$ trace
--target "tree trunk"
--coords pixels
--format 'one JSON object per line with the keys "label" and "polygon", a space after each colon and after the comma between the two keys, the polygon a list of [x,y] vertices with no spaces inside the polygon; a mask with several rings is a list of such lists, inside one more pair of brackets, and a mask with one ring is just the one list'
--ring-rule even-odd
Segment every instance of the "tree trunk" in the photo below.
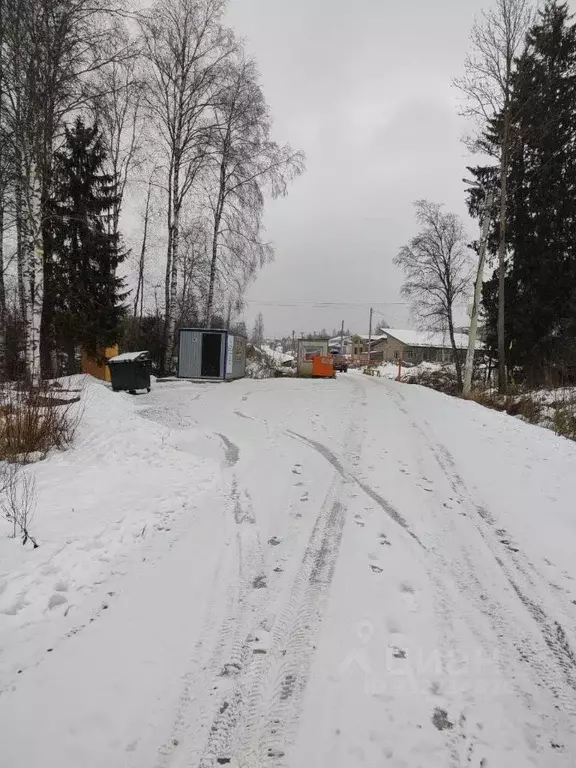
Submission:
{"label": "tree trunk", "polygon": [[[0,138],[0,191],[0,381],[5,380],[7,372],[6,357],[6,300],[4,266],[4,218],[5,194],[7,171],[7,160],[3,148],[4,137],[3,134]],[[4,27],[4,2],[0,0],[0,130],[4,123],[4,93],[5,87],[4,82],[3,57],[4,41],[3,37]]]}
{"label": "tree trunk", "polygon": [[38,177],[37,166],[35,166],[31,175],[30,199],[28,208],[30,217],[29,236],[26,243],[27,261],[24,277],[25,281],[27,318],[26,333],[26,364],[28,379],[33,386],[37,386],[41,379],[41,367],[40,350],[42,315],[44,295],[44,253],[42,237],[42,213],[41,182]]}
{"label": "tree trunk", "polygon": [[[22,184],[21,179],[17,179],[15,193],[16,239],[17,275],[18,300],[20,312],[21,320],[26,329],[28,321],[27,311],[26,292],[24,276],[25,268],[25,244],[26,238],[24,228],[22,190]],[[21,172],[21,164],[17,172]]]}
{"label": "tree trunk", "polygon": [[510,110],[507,104],[504,114],[504,125],[500,172],[501,184],[499,233],[498,266],[498,388],[500,394],[505,394],[507,389],[506,347],[505,332],[505,287],[506,265],[506,227],[507,205],[507,182],[509,147],[510,123]]}
{"label": "tree trunk", "polygon": [[173,177],[173,158],[170,164],[168,186],[168,210],[167,214],[168,224],[168,234],[167,253],[164,292],[165,304],[164,321],[162,335],[162,348],[160,354],[160,371],[166,372],[166,366],[168,335],[168,321],[170,310],[170,284],[172,253],[173,225],[172,192]]}
{"label": "tree trunk", "polygon": [[4,190],[0,187],[0,380],[5,380],[7,372],[6,357],[6,300],[4,270]]}
{"label": "tree trunk", "polygon": [[462,392],[463,388],[462,367],[459,351],[456,345],[455,339],[454,326],[452,314],[452,310],[450,310],[450,314],[448,318],[449,335],[453,352],[454,366],[455,364],[458,391]]}
{"label": "tree trunk", "polygon": [[485,260],[490,221],[490,214],[493,202],[493,191],[486,194],[484,205],[481,239],[479,246],[479,255],[473,302],[469,330],[468,348],[467,353],[465,367],[463,390],[464,397],[469,397],[471,392],[477,336],[478,318],[479,310],[481,302]]}
{"label": "tree trunk", "polygon": [[43,275],[44,295],[42,303],[42,310],[40,336],[40,361],[42,377],[48,379],[56,375],[56,369],[54,365],[55,350],[54,335],[54,301],[57,288],[54,283],[50,244],[48,240],[49,236],[44,226],[41,235],[43,242]]}
{"label": "tree trunk", "polygon": [[219,232],[221,219],[221,214],[217,213],[215,216],[213,236],[211,261],[210,266],[209,284],[206,308],[206,328],[212,328],[212,312],[214,297],[216,277],[217,267],[217,259]]}
{"label": "tree trunk", "polygon": [[221,220],[224,208],[226,184],[226,164],[222,161],[220,171],[220,185],[218,199],[214,216],[214,224],[212,242],[212,250],[210,267],[209,284],[206,311],[206,327],[212,328],[212,314],[217,268],[217,262]]}
{"label": "tree trunk", "polygon": [[147,247],[147,238],[149,218],[149,213],[152,184],[151,178],[148,187],[146,200],[144,222],[142,241],[139,263],[138,276],[138,280],[133,313],[136,320],[140,304],[140,321],[141,319],[141,309],[143,305],[144,275],[146,249]]}
{"label": "tree trunk", "polygon": [[180,215],[181,211],[180,188],[180,161],[178,157],[175,166],[174,180],[173,187],[173,221],[171,267],[169,280],[170,302],[170,311],[167,315],[166,321],[167,331],[167,363],[171,371],[174,364],[175,330],[176,319],[177,287],[177,282],[179,258],[180,232]]}

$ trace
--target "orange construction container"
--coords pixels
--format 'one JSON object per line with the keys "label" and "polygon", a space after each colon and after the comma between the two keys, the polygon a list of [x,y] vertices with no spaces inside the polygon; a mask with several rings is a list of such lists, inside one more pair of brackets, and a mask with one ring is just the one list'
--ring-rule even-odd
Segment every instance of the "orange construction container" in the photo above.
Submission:
{"label": "orange construction container", "polygon": [[[107,382],[111,381],[109,366],[100,362],[90,357],[84,352],[82,352],[81,360],[82,368],[82,372],[89,374],[96,378],[100,379]],[[102,359],[103,358],[107,360],[119,354],[119,348],[117,344],[115,346],[101,350]]]}
{"label": "orange construction container", "polygon": [[315,377],[325,377],[330,378],[334,376],[334,370],[332,356],[318,356],[313,357],[312,375]]}

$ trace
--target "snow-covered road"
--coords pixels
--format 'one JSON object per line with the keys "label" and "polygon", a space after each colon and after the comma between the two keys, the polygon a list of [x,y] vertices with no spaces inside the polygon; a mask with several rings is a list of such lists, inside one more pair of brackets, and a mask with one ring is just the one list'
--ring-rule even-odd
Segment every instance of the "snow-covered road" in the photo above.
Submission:
{"label": "snow-covered road", "polygon": [[[203,768],[220,765],[248,768],[447,768],[573,767],[576,763],[576,445],[505,415],[420,388],[351,373],[334,381],[270,380],[213,385],[178,382],[157,383],[151,394],[132,399],[92,384],[96,403],[78,445],[64,457],[52,457],[36,469],[42,504],[50,511],[77,485],[91,483],[74,506],[79,517],[95,506],[117,505],[93,530],[85,520],[74,535],[70,521],[38,531],[46,546],[37,563],[16,561],[0,566],[0,767],[5,768]],[[102,411],[113,415],[98,438],[96,424]],[[85,563],[102,541],[107,557]],[[16,570],[18,590],[9,591]]]}

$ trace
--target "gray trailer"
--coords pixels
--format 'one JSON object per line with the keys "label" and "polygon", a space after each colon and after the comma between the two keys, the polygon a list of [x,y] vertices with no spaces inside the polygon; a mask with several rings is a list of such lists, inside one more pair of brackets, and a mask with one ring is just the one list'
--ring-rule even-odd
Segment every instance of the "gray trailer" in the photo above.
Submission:
{"label": "gray trailer", "polygon": [[244,377],[246,369],[246,351],[247,341],[245,337],[223,329],[181,328],[179,334],[178,377],[183,378],[209,380],[231,380]]}

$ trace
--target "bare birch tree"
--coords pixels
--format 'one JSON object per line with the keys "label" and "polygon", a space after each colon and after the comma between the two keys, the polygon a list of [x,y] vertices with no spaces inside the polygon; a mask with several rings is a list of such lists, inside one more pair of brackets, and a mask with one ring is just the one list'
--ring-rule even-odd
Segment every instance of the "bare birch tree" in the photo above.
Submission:
{"label": "bare birch tree", "polygon": [[[119,234],[119,225],[124,195],[131,173],[138,165],[143,147],[145,130],[142,111],[143,101],[143,85],[138,68],[137,58],[133,57],[113,61],[101,71],[95,85],[95,92],[92,98],[92,106],[95,118],[100,129],[111,173],[117,181],[117,197],[111,221],[113,234]],[[130,41],[124,34],[124,48],[129,51]]]}
{"label": "bare birch tree", "polygon": [[287,194],[288,183],[304,170],[304,154],[287,145],[281,146],[271,139],[272,122],[254,63],[240,57],[231,63],[227,75],[228,83],[223,91],[216,112],[215,126],[212,132],[211,173],[207,179],[206,193],[212,224],[212,234],[210,272],[205,314],[207,326],[211,326],[217,282],[239,273],[249,279],[260,266],[273,257],[272,246],[262,240],[262,217],[266,191],[274,197]]}
{"label": "bare birch tree", "polygon": [[[499,391],[505,393],[507,385],[505,327],[506,224],[507,212],[507,180],[512,139],[511,128],[514,117],[511,112],[512,80],[515,60],[523,48],[527,32],[533,18],[532,0],[495,0],[494,8],[484,11],[471,30],[471,53],[465,58],[465,76],[454,81],[456,86],[467,99],[463,114],[475,120],[480,138],[483,132],[498,125],[500,136],[499,178],[500,184],[498,267],[499,280],[498,297],[498,339]],[[481,141],[475,141],[475,148],[484,146]]]}
{"label": "bare birch tree", "polygon": [[467,245],[467,236],[462,222],[456,214],[442,211],[442,205],[424,200],[415,203],[417,221],[421,226],[420,232],[395,256],[394,263],[404,271],[405,279],[401,293],[408,298],[418,323],[423,329],[431,331],[447,331],[451,343],[459,390],[463,387],[462,362],[455,339],[454,322],[454,308],[466,299],[471,279],[471,263]]}
{"label": "bare birch tree", "polygon": [[45,279],[47,268],[45,248],[46,232],[50,222],[49,203],[52,180],[52,163],[55,146],[67,117],[87,102],[86,80],[123,54],[118,47],[114,18],[119,5],[112,7],[108,0],[76,0],[72,3],[65,0],[5,0],[10,9],[10,17],[5,28],[11,66],[7,88],[8,113],[12,140],[17,161],[17,207],[21,208],[20,237],[24,319],[26,330],[26,362],[29,378],[36,383],[41,377],[41,337],[48,334],[50,301],[45,301]]}
{"label": "bare birch tree", "polygon": [[7,136],[5,136],[6,126],[5,122],[4,101],[5,82],[4,63],[5,49],[4,45],[5,11],[4,3],[0,0],[0,377],[5,376],[6,366],[6,300],[4,244],[6,195],[9,173],[9,159],[6,155]]}
{"label": "bare birch tree", "polygon": [[225,0],[159,0],[141,21],[144,56],[148,63],[147,107],[160,137],[166,158],[167,224],[168,232],[165,285],[165,304],[164,363],[169,362],[173,352],[178,274],[180,264],[181,230],[184,204],[205,165],[209,148],[209,108],[217,91],[222,64],[235,47],[233,37],[222,25]]}
{"label": "bare birch tree", "polygon": [[202,298],[206,295],[208,281],[209,263],[209,247],[210,237],[208,224],[203,218],[197,218],[187,225],[183,231],[182,240],[182,278],[178,298],[178,319],[180,323],[199,323],[201,319]]}
{"label": "bare birch tree", "polygon": [[144,309],[144,285],[148,244],[148,233],[151,214],[151,205],[156,167],[154,167],[151,172],[148,180],[143,219],[142,237],[137,270],[137,285],[134,298],[133,313],[134,318],[141,322]]}

